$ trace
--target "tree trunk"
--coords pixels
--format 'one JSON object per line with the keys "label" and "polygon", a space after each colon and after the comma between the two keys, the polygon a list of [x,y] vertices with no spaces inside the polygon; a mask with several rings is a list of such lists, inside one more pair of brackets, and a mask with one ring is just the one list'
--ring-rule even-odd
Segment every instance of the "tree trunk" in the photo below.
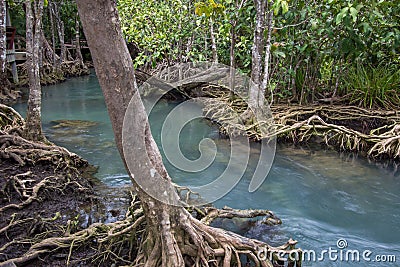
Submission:
{"label": "tree trunk", "polygon": [[85,68],[84,62],[83,61],[83,57],[81,52],[80,39],[80,28],[79,17],[78,13],[76,17],[75,36],[75,44],[76,54],[76,58],[79,62],[81,66]]}
{"label": "tree trunk", "polygon": [[49,43],[46,38],[42,30],[42,48],[45,61],[52,64],[54,68],[56,63],[59,59],[59,56],[54,52],[53,48]]}
{"label": "tree trunk", "polygon": [[56,22],[57,30],[60,46],[60,58],[59,65],[66,61],[67,55],[67,53],[64,38],[64,24],[61,18],[59,13],[59,9],[56,3],[54,2],[53,1],[52,9],[55,19],[56,17]]}
{"label": "tree trunk", "polygon": [[[133,65],[121,31],[116,7],[114,0],[77,0],[78,9],[85,34],[91,53],[98,78],[102,89],[114,132],[117,147],[133,183],[133,189],[141,201],[146,219],[146,231],[142,238],[142,244],[135,264],[142,266],[184,266],[188,264],[192,266],[229,266],[239,259],[240,254],[249,256],[260,266],[272,266],[269,261],[259,261],[256,256],[259,249],[268,246],[261,242],[249,239],[218,229],[207,226],[192,217],[184,207],[178,205],[181,201],[165,169],[158,149],[151,134],[145,110],[136,85]],[[150,196],[144,189],[145,187],[156,195],[157,199]],[[123,126],[125,116],[129,117],[128,126]],[[124,130],[124,147],[122,136]],[[162,197],[163,201],[158,200]]]}
{"label": "tree trunk", "polygon": [[[270,80],[270,66],[271,46],[271,35],[273,23],[273,11],[269,9],[267,16],[267,24],[268,30],[266,44],[265,48],[264,63],[264,72],[261,89],[263,93],[265,95],[264,97],[268,95],[268,93],[266,90]],[[271,91],[272,100],[271,98],[271,105],[273,100],[273,95]],[[271,4],[272,6],[272,3],[268,3]]]}
{"label": "tree trunk", "polygon": [[52,41],[51,39],[52,45],[52,52],[53,50],[52,59],[52,63],[53,67],[55,67],[59,58],[57,54],[56,53],[56,41],[55,37],[54,18],[52,8],[53,3],[49,1],[48,3],[49,9],[48,7],[49,13],[50,27],[51,31],[51,35]]}
{"label": "tree trunk", "polygon": [[250,87],[249,98],[249,104],[253,109],[257,110],[257,108],[264,105],[264,95],[261,89],[262,62],[263,46],[263,38],[265,19],[265,11],[266,1],[260,0],[254,0],[256,11],[256,18],[255,25],[253,42],[252,51],[252,65],[251,78],[253,83]]}
{"label": "tree trunk", "polygon": [[231,35],[230,54],[230,77],[229,81],[230,95],[231,100],[233,100],[234,95],[235,75],[235,51],[236,37],[235,30],[237,22],[237,18],[235,18],[235,19],[231,24]]}
{"label": "tree trunk", "polygon": [[213,61],[214,63],[218,63],[218,57],[216,41],[214,29],[214,22],[212,17],[210,16],[209,20],[210,28],[211,45],[212,51]]}
{"label": "tree trunk", "polygon": [[0,0],[0,70],[1,77],[2,79],[6,69],[6,19],[6,4],[5,0]]}
{"label": "tree trunk", "polygon": [[2,97],[6,97],[8,94],[9,86],[9,82],[7,78],[6,63],[7,63],[6,54],[6,12],[6,4],[5,0],[0,0],[0,101]]}
{"label": "tree trunk", "polygon": [[[25,1],[26,9],[26,45],[27,61],[26,61],[28,73],[29,89],[29,94],[27,116],[24,132],[24,137],[30,140],[39,141],[44,141],[45,139],[42,132],[41,117],[41,87],[40,82],[39,59],[39,52],[41,40],[41,22],[43,10],[43,0],[34,0],[36,1],[27,0]],[[32,10],[32,3],[34,8]]]}

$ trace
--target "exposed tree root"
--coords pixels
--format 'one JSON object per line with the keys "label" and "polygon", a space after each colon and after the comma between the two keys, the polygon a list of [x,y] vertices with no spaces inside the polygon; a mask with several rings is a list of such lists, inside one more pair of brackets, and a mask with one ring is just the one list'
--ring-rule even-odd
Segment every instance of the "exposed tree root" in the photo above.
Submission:
{"label": "exposed tree root", "polygon": [[0,159],[12,159],[19,163],[22,166],[29,163],[33,165],[39,162],[49,162],[59,167],[57,168],[64,169],[68,168],[75,169],[78,167],[88,166],[88,162],[77,155],[68,151],[67,149],[48,143],[40,143],[27,140],[21,137],[24,120],[15,110],[10,107],[0,104]]}
{"label": "exposed tree root", "polygon": [[[148,231],[145,235],[145,240],[141,245],[134,266],[169,266],[169,264],[175,264],[175,266],[221,266],[225,267],[232,266],[276,266],[284,261],[288,261],[288,266],[300,266],[300,259],[296,259],[296,255],[300,255],[300,250],[294,248],[296,241],[290,240],[282,246],[278,247],[273,247],[263,242],[243,237],[231,232],[209,226],[189,215],[187,212],[181,211],[179,217],[174,220],[165,211],[162,215],[165,223],[161,229],[161,239],[154,233]],[[225,214],[229,217],[233,217],[247,215],[250,217],[259,215],[258,211],[252,212],[233,210],[218,211],[212,208],[213,213]],[[145,249],[150,249],[152,253],[145,253]],[[150,255],[147,259],[144,255]],[[174,234],[170,235],[172,229]]]}
{"label": "exposed tree root", "polygon": [[[244,114],[247,109],[246,103],[241,99],[232,100],[229,95],[203,100],[205,115],[221,124],[221,132],[230,133],[239,133],[244,132],[254,140],[275,137],[297,143],[305,143],[309,141],[316,141],[340,150],[362,152],[368,156],[377,159],[386,158],[400,160],[400,111],[368,110],[359,107],[318,105],[314,106],[297,106],[277,105],[270,107],[275,121],[267,120],[255,120],[254,116],[246,119],[244,123],[238,123],[236,114]],[[269,131],[262,131],[268,135],[261,134],[260,127],[270,127]]]}
{"label": "exposed tree root", "polygon": [[[4,252],[19,243],[30,243],[29,249],[24,253],[14,258],[7,258],[0,266],[22,265],[45,255],[54,254],[57,250],[66,254],[66,265],[72,264],[75,260],[74,253],[83,247],[96,250],[86,261],[98,265],[114,263],[139,266],[243,266],[248,263],[257,266],[273,266],[283,261],[276,255],[287,257],[300,251],[294,248],[296,242],[292,240],[280,247],[273,247],[265,243],[240,236],[228,231],[215,228],[207,225],[216,218],[231,218],[238,217],[243,218],[264,217],[263,222],[273,225],[281,222],[272,212],[265,210],[255,210],[243,211],[226,208],[220,210],[210,207],[188,207],[184,210],[180,207],[168,207],[176,210],[170,213],[161,205],[158,212],[153,216],[161,216],[163,223],[155,228],[151,218],[145,219],[142,204],[133,197],[132,202],[124,220],[109,224],[97,223],[93,224],[87,228],[76,232],[76,221],[70,221],[62,228],[64,234],[55,236],[45,232],[29,240],[18,240],[10,241],[0,248],[0,256],[4,256]],[[86,164],[81,158],[65,149],[49,144],[28,141],[19,136],[17,129],[23,126],[23,120],[10,109],[5,109],[10,114],[1,116],[7,119],[7,125],[2,126],[0,136],[0,155],[2,159],[14,160],[22,166],[27,165],[31,166],[43,162],[50,163],[57,170],[75,170],[78,166]],[[35,183],[31,177],[32,173],[28,171],[9,178],[2,189],[2,196],[13,194],[19,198],[19,203],[12,202],[1,207],[0,212],[3,213],[24,208],[36,201],[40,201],[39,194],[42,190],[58,190],[61,194],[64,189],[60,185],[73,184],[77,190],[85,190],[85,187],[68,180],[68,176],[64,177],[65,182],[54,184],[58,178],[54,176],[50,176],[40,181]],[[25,227],[30,224],[30,232],[34,233],[36,228],[42,227],[51,219],[21,218],[11,217],[7,224],[0,229],[0,234],[6,235],[12,228]],[[177,191],[185,192],[188,198],[195,195],[190,189],[176,186]],[[259,258],[262,253],[268,254],[266,259]],[[192,217],[189,211],[196,215],[196,219]],[[295,262],[291,262],[288,266],[295,266]]]}
{"label": "exposed tree root", "polygon": [[277,225],[282,223],[280,219],[276,217],[272,211],[266,210],[240,210],[234,209],[227,207],[222,208],[224,209],[217,209],[213,207],[205,207],[205,215],[200,221],[208,226],[215,218],[230,218],[228,219],[237,218],[252,218],[260,216],[263,216],[262,224],[273,225]]}
{"label": "exposed tree root", "polygon": [[12,108],[6,105],[0,104],[0,129],[9,132],[14,128],[18,128],[23,126],[24,122],[24,120],[18,112],[17,112]]}
{"label": "exposed tree root", "polygon": [[[55,84],[60,82],[65,81],[66,77],[70,77],[88,75],[90,72],[87,66],[83,64],[77,60],[73,61],[65,61],[59,66],[53,66],[52,64],[44,62],[41,68],[41,77],[40,79],[41,85],[48,85]],[[26,66],[24,62],[23,64],[19,65],[19,72],[20,74],[18,86],[26,86],[28,83]]]}
{"label": "exposed tree root", "polygon": [[[281,247],[272,247],[262,242],[237,235],[231,232],[206,225],[216,218],[251,218],[261,216],[266,216],[263,221],[267,222],[271,219],[272,224],[281,222],[270,211],[258,210],[243,211],[226,208],[221,210],[213,208],[200,208],[204,216],[200,221],[194,218],[187,212],[183,212],[174,224],[175,229],[182,229],[174,236],[170,236],[172,243],[166,243],[161,240],[152,240],[154,233],[147,231],[146,222],[140,202],[134,197],[124,220],[108,224],[96,223],[83,230],[71,234],[66,230],[64,236],[45,238],[34,243],[29,250],[19,257],[10,259],[0,264],[1,267],[10,264],[22,265],[43,255],[60,251],[68,251],[67,265],[72,262],[74,251],[82,247],[90,247],[98,251],[86,261],[92,261],[95,266],[107,262],[111,262],[133,266],[160,266],[162,262],[167,262],[172,249],[178,249],[185,266],[254,266],[242,264],[251,263],[255,266],[271,266],[283,261],[282,257],[289,259],[289,255],[300,255],[300,250],[294,248],[296,241],[290,240]],[[0,231],[5,232],[8,228],[32,219],[14,221]],[[145,258],[144,249],[152,249],[151,258]],[[159,229],[163,231],[172,226],[165,224],[166,229]],[[290,266],[296,266],[293,261]],[[166,212],[163,216],[167,216]]]}

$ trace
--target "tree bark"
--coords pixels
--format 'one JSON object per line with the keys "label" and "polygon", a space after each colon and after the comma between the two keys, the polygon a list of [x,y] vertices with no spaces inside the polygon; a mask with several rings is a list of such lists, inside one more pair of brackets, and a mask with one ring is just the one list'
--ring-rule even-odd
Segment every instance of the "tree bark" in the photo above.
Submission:
{"label": "tree bark", "polygon": [[5,0],[0,0],[0,101],[2,97],[6,97],[8,94],[9,86],[9,82],[7,78],[6,65],[7,61],[6,56],[6,4]]}
{"label": "tree bark", "polygon": [[[42,132],[41,117],[41,87],[40,82],[39,59],[39,52],[41,40],[41,28],[43,8],[43,4],[44,0],[34,0],[36,1],[27,0],[25,1],[26,9],[26,45],[27,61],[26,61],[28,73],[29,89],[29,94],[27,116],[24,132],[24,137],[30,140],[37,141],[44,141],[45,139]],[[32,7],[33,3],[34,10]]]}
{"label": "tree bark", "polygon": [[6,69],[6,19],[6,4],[5,0],[0,0],[0,70],[1,78],[3,78],[4,73]]}
{"label": "tree bark", "polygon": [[[158,173],[165,177],[152,177],[147,166],[143,166],[130,175],[143,176],[151,181],[155,178],[169,180],[163,165],[159,152],[151,135],[146,113],[135,84],[135,79],[133,65],[119,25],[117,10],[113,1],[103,0],[94,2],[90,0],[77,0],[78,8],[85,34],[91,53],[98,78],[103,92],[115,135],[117,147],[126,166],[122,145],[122,128],[125,112],[132,97],[136,104],[137,126],[137,140],[145,140],[141,153],[146,150],[152,154],[154,168],[158,169]],[[135,192],[142,201],[147,220],[148,232],[147,245],[143,252],[147,263],[151,266],[156,266],[159,261],[159,254],[163,254],[162,260],[163,266],[184,266],[183,258],[171,229],[171,216],[175,219],[176,213],[179,209],[165,204],[152,198],[144,192],[134,179],[131,179],[134,185]],[[171,196],[177,203],[179,200],[177,194]],[[160,182],[155,180],[154,185]],[[159,248],[157,244],[163,244]]]}
{"label": "tree bark", "polygon": [[242,8],[246,1],[247,0],[241,0],[241,2],[239,5],[238,0],[236,0],[235,3],[236,10],[234,14],[234,17],[231,22],[231,34],[230,55],[230,74],[229,87],[231,90],[230,97],[232,98],[234,97],[234,93],[235,77],[234,73],[235,71],[236,66],[235,57],[236,34],[236,28],[239,14],[238,13],[241,8]]}
{"label": "tree bark", "polygon": [[6,69],[7,63],[7,55],[6,57],[7,47],[6,29],[7,23],[7,4],[5,0],[0,0],[0,102],[6,102],[10,99],[14,100],[17,96],[17,94],[13,94],[11,90],[11,84],[8,78],[7,67]]}
{"label": "tree bark", "polygon": [[76,18],[75,35],[75,44],[76,54],[76,58],[79,62],[81,66],[86,67],[84,66],[83,57],[81,52],[80,39],[80,29],[79,16],[78,13]]}
{"label": "tree bark", "polygon": [[59,57],[55,52],[52,47],[47,40],[42,30],[42,37],[41,42],[42,40],[42,45],[43,55],[46,62],[52,63],[52,64],[54,68],[56,63],[59,59]]}
{"label": "tree bark", "polygon": [[59,13],[59,9],[56,3],[54,2],[53,1],[52,9],[54,16],[56,19],[56,23],[58,36],[60,44],[60,58],[59,65],[66,61],[67,55],[67,53],[64,38],[64,24],[61,18]]}
{"label": "tree bark", "polygon": [[253,83],[250,87],[249,98],[249,105],[256,110],[260,107],[264,105],[264,95],[261,89],[262,75],[262,67],[263,41],[263,37],[265,25],[265,13],[266,1],[260,0],[254,0],[256,11],[256,18],[255,25],[253,42],[252,51],[252,65],[251,78]]}
{"label": "tree bark", "polygon": [[49,1],[48,3],[49,9],[48,7],[49,12],[49,16],[51,33],[52,51],[53,51],[52,60],[53,67],[55,67],[59,58],[57,54],[56,53],[56,44],[54,23],[53,9],[52,8],[53,3]]}
{"label": "tree bark", "polygon": [[[270,67],[271,47],[271,37],[273,22],[273,11],[269,9],[267,16],[267,31],[268,29],[266,44],[265,48],[264,63],[264,73],[261,88],[262,91],[265,96],[269,94],[266,90],[270,80]],[[272,97],[271,104],[273,100],[273,98]],[[271,91],[271,96],[273,96],[272,93]],[[271,4],[272,6],[272,3],[268,3]]]}
{"label": "tree bark", "polygon": [[210,28],[211,45],[212,51],[213,61],[214,63],[218,63],[218,58],[217,47],[215,35],[214,27],[213,23],[214,24],[213,18],[210,16],[209,20]]}

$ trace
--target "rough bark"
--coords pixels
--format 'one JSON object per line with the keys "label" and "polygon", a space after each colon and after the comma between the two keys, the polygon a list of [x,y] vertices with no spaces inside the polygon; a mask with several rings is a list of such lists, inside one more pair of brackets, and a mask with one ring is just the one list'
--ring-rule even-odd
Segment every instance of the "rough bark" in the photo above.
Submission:
{"label": "rough bark", "polygon": [[[45,141],[42,131],[41,118],[41,87],[40,82],[39,59],[39,52],[41,41],[41,28],[43,8],[43,0],[32,1],[28,0],[25,1],[26,9],[26,36],[27,68],[29,84],[29,92],[27,116],[24,132],[24,137],[30,140],[39,141]],[[32,7],[33,3],[34,10]]]}
{"label": "rough bark", "polygon": [[[89,0],[78,0],[78,7],[88,44],[90,48],[95,68],[105,99],[112,124],[118,149],[124,161],[122,142],[122,128],[124,115],[132,96],[137,105],[138,127],[137,140],[147,140],[142,146],[147,146],[143,149],[149,149],[154,161],[155,168],[159,169],[158,173],[166,173],[163,168],[161,158],[150,132],[145,111],[134,83],[135,79],[133,68],[129,53],[121,32],[116,7],[112,1],[103,0],[95,3]],[[152,267],[156,264],[159,253],[165,254],[162,261],[165,266],[184,266],[183,259],[171,230],[171,215],[174,216],[173,208],[149,197],[140,187],[133,178],[132,180],[136,193],[142,201],[146,215],[149,235],[144,253],[145,257]],[[147,177],[152,180],[148,167],[144,166],[131,175]],[[158,251],[156,244],[161,242],[163,248]],[[175,201],[179,201],[178,196],[174,195]],[[170,179],[165,174],[164,179]],[[102,36],[101,40],[98,36]]]}
{"label": "rough bark", "polygon": [[49,7],[49,15],[51,34],[51,38],[53,54],[52,62],[53,66],[56,66],[57,62],[59,59],[58,55],[56,53],[56,48],[55,43],[56,41],[55,36],[54,19],[52,8],[52,2],[49,1],[48,5]]}
{"label": "rough bark", "polygon": [[249,98],[249,105],[256,110],[259,107],[264,105],[264,95],[261,89],[262,77],[262,67],[263,41],[263,36],[265,25],[265,13],[266,1],[258,0],[254,0],[256,11],[256,18],[254,32],[252,51],[252,67],[251,76],[253,83],[250,87]]}
{"label": "rough bark", "polygon": [[[231,23],[231,35],[230,54],[230,74],[229,87],[231,91],[231,95],[232,99],[234,97],[234,93],[235,77],[234,73],[236,65],[235,60],[235,53],[236,37],[236,33],[237,17],[235,17],[235,18]],[[236,3],[237,5],[237,0]]]}
{"label": "rough bark", "polygon": [[6,62],[6,4],[5,0],[0,0],[0,74],[2,79],[4,77],[3,74],[5,72]]}
{"label": "rough bark", "polygon": [[42,30],[42,40],[41,38],[42,43],[42,47],[43,55],[45,62],[53,63],[52,64],[54,67],[56,63],[59,58],[59,57],[55,52],[52,47],[47,40]]}
{"label": "rough bark", "polygon": [[84,66],[83,57],[81,52],[80,39],[80,28],[79,17],[78,14],[76,19],[75,34],[75,44],[76,54],[76,58],[82,66]]}
{"label": "rough bark", "polygon": [[218,63],[218,58],[217,47],[215,35],[214,26],[214,22],[212,17],[209,18],[210,30],[211,44],[213,60],[214,63]]}
{"label": "rough bark", "polygon": [[6,4],[5,0],[0,0],[0,100],[2,95],[5,96],[8,94],[9,89],[10,85],[8,80],[7,77],[6,65],[7,61],[6,56]]}
{"label": "rough bark", "polygon": [[59,10],[57,4],[54,2],[53,1],[52,10],[53,14],[56,19],[56,26],[61,49],[60,54],[60,59],[59,63],[61,66],[62,62],[66,61],[67,56],[67,52],[64,39],[64,24],[59,14]]}
{"label": "rough bark", "polygon": [[241,0],[240,4],[239,5],[238,0],[236,0],[235,3],[236,10],[234,19],[231,22],[231,34],[230,55],[230,81],[229,87],[231,90],[231,95],[232,99],[234,97],[233,90],[235,82],[235,77],[234,72],[236,67],[235,56],[236,35],[236,28],[239,14],[238,13],[241,8],[242,8],[246,1],[247,0]]}
{"label": "rough bark", "polygon": [[[269,83],[270,77],[270,67],[271,47],[271,35],[273,23],[273,11],[269,9],[267,16],[267,28],[268,32],[267,33],[267,37],[265,49],[264,62],[264,71],[261,89],[264,94],[267,95],[268,93],[266,90]],[[272,103],[273,98],[270,102]],[[271,95],[272,97],[272,93],[271,91]],[[268,3],[271,4],[272,6],[272,3]]]}

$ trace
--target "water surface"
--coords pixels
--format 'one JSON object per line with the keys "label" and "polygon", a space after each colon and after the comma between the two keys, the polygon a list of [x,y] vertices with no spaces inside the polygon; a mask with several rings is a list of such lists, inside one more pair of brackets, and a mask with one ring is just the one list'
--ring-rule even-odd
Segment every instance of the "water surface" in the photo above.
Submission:
{"label": "water surface", "polygon": [[[251,229],[241,221],[237,220],[223,222],[226,227],[251,237],[261,239],[274,245],[279,245],[291,238],[298,240],[301,248],[316,251],[317,255],[324,249],[337,249],[336,242],[340,239],[346,239],[348,246],[341,251],[357,250],[361,253],[365,250],[372,250],[371,260],[377,255],[395,255],[400,262],[400,181],[399,174],[367,162],[366,160],[339,154],[331,151],[295,149],[279,145],[272,169],[263,185],[255,193],[248,193],[247,189],[259,152],[258,144],[252,144],[249,166],[242,180],[230,193],[214,204],[219,207],[227,206],[244,209],[248,208],[269,209],[275,212],[283,221],[282,225],[276,227],[258,226]],[[43,101],[42,114],[45,134],[52,141],[67,148],[89,160],[93,164],[99,166],[97,177],[109,185],[118,186],[130,183],[115,147],[112,131],[101,91],[96,78],[93,74],[89,76],[71,79],[64,83],[43,88]],[[193,121],[184,127],[180,136],[180,146],[184,155],[192,160],[199,157],[198,144],[204,138],[209,138],[214,141],[218,149],[214,163],[201,173],[190,173],[179,170],[166,161],[165,165],[176,183],[188,185],[201,185],[213,179],[222,173],[228,161],[230,148],[229,140],[219,138],[218,129],[202,119]],[[160,143],[159,129],[166,114],[175,107],[176,103],[161,102],[153,111],[150,118],[156,141]],[[359,262],[331,261],[327,254],[323,262],[305,262],[304,265],[321,266],[399,266],[399,263]],[[96,125],[77,127],[57,127],[57,120],[80,120],[96,122]],[[26,105],[22,102],[14,107],[19,111],[25,114]]]}

